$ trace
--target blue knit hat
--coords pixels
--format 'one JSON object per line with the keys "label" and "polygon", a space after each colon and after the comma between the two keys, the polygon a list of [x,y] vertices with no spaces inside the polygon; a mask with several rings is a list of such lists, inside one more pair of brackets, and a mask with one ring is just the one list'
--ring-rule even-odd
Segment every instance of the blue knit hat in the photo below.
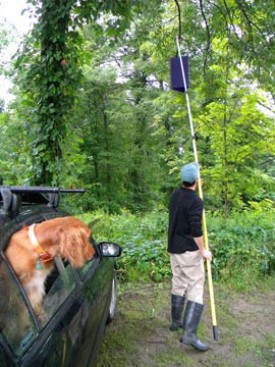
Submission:
{"label": "blue knit hat", "polygon": [[180,175],[181,177],[181,182],[193,183],[194,182],[198,179],[199,171],[199,166],[196,162],[192,162],[192,163],[186,165],[182,167]]}

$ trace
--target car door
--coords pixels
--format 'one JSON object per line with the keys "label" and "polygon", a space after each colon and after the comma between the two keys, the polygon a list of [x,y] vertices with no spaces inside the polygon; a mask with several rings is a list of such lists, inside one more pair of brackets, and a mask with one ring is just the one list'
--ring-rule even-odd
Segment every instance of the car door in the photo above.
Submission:
{"label": "car door", "polygon": [[77,282],[73,270],[69,264],[64,269],[63,274],[58,273],[56,277],[48,289],[44,298],[43,307],[39,317],[35,316],[27,299],[9,264],[3,261],[0,270],[2,286],[4,281],[5,286],[0,288],[5,289],[4,302],[2,297],[0,313],[2,328],[1,327],[2,346],[11,360],[9,365],[20,366],[50,367],[55,366],[66,366],[69,362],[68,358],[70,345],[70,341],[67,328],[75,313],[79,312],[81,308],[81,303],[77,297]]}
{"label": "car door", "polygon": [[75,354],[72,366],[87,367],[92,366],[94,362],[103,332],[105,327],[108,314],[108,309],[110,298],[113,270],[113,262],[109,259],[104,259],[100,256],[94,260],[94,263],[87,263],[83,268],[78,270],[81,279],[83,283],[82,289],[82,293],[84,300],[84,302],[87,306],[88,315],[86,327],[83,331],[83,338],[81,346]]}
{"label": "car door", "polygon": [[99,268],[99,259],[97,258],[88,262],[84,267],[75,272],[79,280],[79,287],[71,309],[63,319],[61,325],[63,327],[67,337],[66,359],[67,363],[66,366],[79,367],[84,367],[88,365],[94,349],[98,327],[101,321],[100,313],[98,313],[98,298],[100,294],[100,288],[96,280]]}
{"label": "car door", "polygon": [[0,264],[1,289],[0,308],[0,315],[2,347],[5,351],[6,355],[12,360],[14,365],[19,361],[29,347],[35,340],[38,336],[38,329],[34,319],[30,315],[22,293],[14,275],[6,262],[1,259]]}
{"label": "car door", "polygon": [[78,322],[73,334],[69,332],[72,324],[77,320],[85,319],[82,299],[79,292],[79,285],[74,270],[69,263],[65,263],[59,259],[60,263],[51,275],[46,284],[46,292],[43,303],[43,308],[38,318],[38,322],[42,329],[40,334],[40,338],[43,342],[32,355],[32,362],[24,361],[24,366],[30,366],[31,365],[40,367],[49,366],[69,366],[73,347],[81,339],[82,331],[82,324]]}

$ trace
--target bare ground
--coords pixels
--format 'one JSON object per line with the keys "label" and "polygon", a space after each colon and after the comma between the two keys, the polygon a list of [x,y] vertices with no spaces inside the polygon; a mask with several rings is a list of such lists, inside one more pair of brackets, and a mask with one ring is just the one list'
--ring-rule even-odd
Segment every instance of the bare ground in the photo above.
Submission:
{"label": "bare ground", "polygon": [[97,367],[179,367],[183,366],[192,367],[206,366],[211,367],[275,367],[275,290],[263,291],[256,290],[248,292],[238,293],[225,289],[215,289],[215,298],[219,340],[214,342],[212,335],[212,327],[207,288],[205,295],[205,307],[199,329],[199,335],[200,339],[209,343],[211,348],[208,352],[202,353],[198,352],[191,347],[179,343],[180,332],[173,332],[169,331],[170,315],[170,283],[161,284],[140,284],[123,286],[119,294],[118,311],[116,318],[106,330],[103,343],[100,350]]}

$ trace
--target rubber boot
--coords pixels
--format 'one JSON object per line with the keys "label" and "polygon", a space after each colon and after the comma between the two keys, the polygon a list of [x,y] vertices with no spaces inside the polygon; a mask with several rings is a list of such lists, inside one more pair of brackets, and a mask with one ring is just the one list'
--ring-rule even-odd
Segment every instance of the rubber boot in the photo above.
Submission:
{"label": "rubber boot", "polygon": [[171,315],[172,321],[170,326],[170,330],[173,331],[175,331],[182,327],[182,317],[184,304],[185,298],[184,296],[180,296],[172,294],[171,297]]}
{"label": "rubber boot", "polygon": [[185,312],[183,323],[183,334],[180,340],[182,343],[193,346],[196,349],[202,352],[207,351],[209,348],[208,344],[201,342],[197,337],[197,329],[199,324],[203,309],[203,305],[192,301],[188,301]]}

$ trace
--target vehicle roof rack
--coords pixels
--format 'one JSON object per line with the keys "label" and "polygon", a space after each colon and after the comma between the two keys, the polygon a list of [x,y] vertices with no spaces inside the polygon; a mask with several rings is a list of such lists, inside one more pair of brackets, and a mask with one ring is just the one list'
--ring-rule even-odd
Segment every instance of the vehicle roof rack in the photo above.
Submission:
{"label": "vehicle roof rack", "polygon": [[22,204],[45,204],[51,207],[56,208],[58,205],[61,192],[62,193],[84,193],[85,189],[66,189],[55,187],[31,186],[6,186],[0,185],[0,205],[2,205],[2,210],[7,213],[7,212],[18,213],[19,209]]}

